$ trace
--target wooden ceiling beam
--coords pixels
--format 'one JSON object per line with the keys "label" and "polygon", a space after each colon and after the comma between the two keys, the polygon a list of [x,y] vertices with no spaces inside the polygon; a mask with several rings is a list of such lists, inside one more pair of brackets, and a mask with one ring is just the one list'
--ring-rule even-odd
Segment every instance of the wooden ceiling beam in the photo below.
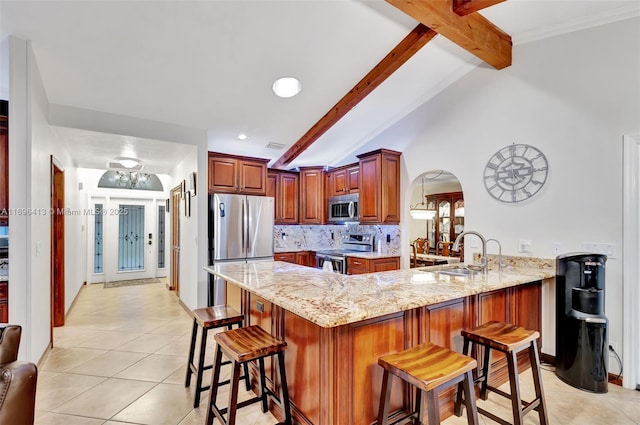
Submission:
{"label": "wooden ceiling beam", "polygon": [[483,9],[505,1],[506,0],[453,0],[452,7],[454,12],[460,16],[464,16]]}
{"label": "wooden ceiling beam", "polygon": [[419,50],[438,34],[423,24],[419,24],[362,79],[293,145],[274,163],[273,168],[283,169],[334,125],[352,109],[407,61]]}
{"label": "wooden ceiling beam", "polygon": [[497,69],[502,69],[511,65],[512,53],[512,44],[511,37],[481,15],[475,12],[464,16],[459,16],[453,9],[453,0],[385,0],[408,15],[452,41]]}

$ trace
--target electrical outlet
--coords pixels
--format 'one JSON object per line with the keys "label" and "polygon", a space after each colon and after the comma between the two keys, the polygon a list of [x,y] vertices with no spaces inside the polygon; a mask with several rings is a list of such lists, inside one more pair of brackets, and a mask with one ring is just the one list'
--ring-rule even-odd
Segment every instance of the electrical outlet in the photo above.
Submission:
{"label": "electrical outlet", "polygon": [[616,258],[616,244],[608,243],[584,242],[583,241],[582,248],[585,252],[601,254],[607,255],[608,259],[612,259]]}
{"label": "electrical outlet", "polygon": [[556,256],[560,254],[561,247],[561,243],[559,242],[552,242],[552,255],[556,255]]}
{"label": "electrical outlet", "polygon": [[519,252],[526,253],[527,253],[531,252],[532,248],[532,240],[528,240],[520,239],[519,242]]}

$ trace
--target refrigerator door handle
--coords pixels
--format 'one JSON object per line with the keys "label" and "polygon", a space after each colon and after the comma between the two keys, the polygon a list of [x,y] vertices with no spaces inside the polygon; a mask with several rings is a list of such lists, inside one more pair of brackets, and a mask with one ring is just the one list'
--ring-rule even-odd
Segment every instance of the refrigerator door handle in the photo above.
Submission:
{"label": "refrigerator door handle", "polygon": [[250,208],[249,200],[247,199],[246,201],[247,205],[246,212],[246,216],[245,214],[246,219],[245,228],[247,233],[246,244],[246,249],[247,257],[251,251],[251,244],[250,213],[251,209]]}
{"label": "refrigerator door handle", "polygon": [[241,235],[242,233],[242,248],[243,252],[246,256],[246,225],[246,211],[245,200],[242,200],[241,205],[242,205],[242,209],[241,213],[242,217],[242,230]]}

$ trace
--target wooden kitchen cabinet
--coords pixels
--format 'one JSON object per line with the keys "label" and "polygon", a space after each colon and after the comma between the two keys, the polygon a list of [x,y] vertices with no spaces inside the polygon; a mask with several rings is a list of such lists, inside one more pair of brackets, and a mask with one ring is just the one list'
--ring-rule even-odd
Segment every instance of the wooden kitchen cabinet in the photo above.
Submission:
{"label": "wooden kitchen cabinet", "polygon": [[360,160],[359,167],[359,220],[361,224],[398,224],[400,220],[400,152],[382,149],[357,156]]}
{"label": "wooden kitchen cabinet", "polygon": [[394,270],[398,270],[400,267],[400,257],[391,257],[370,259],[366,259],[355,257],[347,257],[347,274],[351,275],[360,274],[380,272]]}
{"label": "wooden kitchen cabinet", "polygon": [[[0,216],[5,220],[8,216],[7,212],[8,210],[9,172],[8,168],[9,163],[8,156],[8,117],[5,115],[0,115]],[[1,110],[3,111],[8,108],[6,101],[1,101],[3,102]]]}
{"label": "wooden kitchen cabinet", "polygon": [[354,193],[358,193],[359,189],[359,164],[351,165],[338,168],[327,173],[328,177],[328,186],[329,196],[336,196]]}
{"label": "wooden kitchen cabinet", "polygon": [[266,192],[267,175],[266,170],[268,159],[251,158],[235,156],[211,152],[209,152],[208,163],[208,189],[209,193],[232,193],[265,196]]}
{"label": "wooden kitchen cabinet", "polygon": [[315,268],[316,266],[316,261],[315,252],[311,251],[304,251],[300,252],[296,252],[296,261],[295,259],[296,264]]}
{"label": "wooden kitchen cabinet", "polygon": [[280,253],[275,253],[274,256],[274,261],[280,261],[292,263],[296,264],[296,253],[294,252],[282,252]]}
{"label": "wooden kitchen cabinet", "polygon": [[0,323],[8,323],[8,281],[0,282]]}
{"label": "wooden kitchen cabinet", "polygon": [[275,224],[297,224],[299,220],[299,178],[298,173],[289,171],[269,170],[267,174],[267,183],[266,196],[272,196],[275,200]]}
{"label": "wooden kitchen cabinet", "polygon": [[436,211],[435,219],[431,221],[428,226],[428,237],[430,245],[437,255],[451,255],[449,251],[449,245],[455,241],[458,235],[464,231],[464,200],[462,192],[449,192],[447,193],[440,193],[426,196],[427,207]]}
{"label": "wooden kitchen cabinet", "polygon": [[311,267],[315,267],[315,252],[311,251],[300,251],[296,252],[283,252],[274,254],[274,261],[282,261],[305,266]]}
{"label": "wooden kitchen cabinet", "polygon": [[299,224],[324,224],[325,220],[325,206],[324,183],[325,178],[323,168],[321,167],[301,167],[299,176],[300,180],[300,211]]}

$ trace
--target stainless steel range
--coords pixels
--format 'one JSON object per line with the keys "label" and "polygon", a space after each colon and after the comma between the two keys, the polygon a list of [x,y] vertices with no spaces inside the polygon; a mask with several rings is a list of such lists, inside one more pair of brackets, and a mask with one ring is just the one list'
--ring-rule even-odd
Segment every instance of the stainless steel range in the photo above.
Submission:
{"label": "stainless steel range", "polygon": [[[346,261],[345,254],[356,252],[372,252],[375,245],[375,236],[371,234],[350,233],[342,235],[343,249],[320,251],[316,251],[316,264],[317,268],[328,270],[343,274],[347,274],[346,265]],[[330,265],[325,265],[328,261]]]}

